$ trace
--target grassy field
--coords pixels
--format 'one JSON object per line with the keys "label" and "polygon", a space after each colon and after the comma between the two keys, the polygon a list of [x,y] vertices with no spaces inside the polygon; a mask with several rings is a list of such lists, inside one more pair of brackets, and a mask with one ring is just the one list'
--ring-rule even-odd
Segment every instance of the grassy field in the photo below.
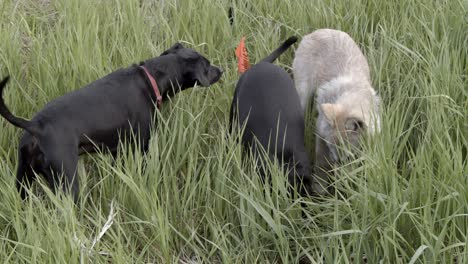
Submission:
{"label": "grassy field", "polygon": [[[208,89],[198,88],[185,91],[164,106],[153,134],[149,154],[132,153],[125,145],[116,163],[105,154],[82,157],[78,167],[81,189],[79,206],[74,206],[70,198],[51,195],[50,189],[36,185],[29,200],[22,202],[14,186],[17,144],[22,131],[0,119],[0,260],[5,263],[295,263],[363,263],[365,257],[369,263],[468,263],[468,83],[467,0],[392,1],[378,0],[335,1],[279,0],[235,1],[235,24],[231,28],[227,15],[231,0],[175,0],[145,1],[111,0],[1,0],[0,5],[0,77],[13,76],[4,94],[8,107],[17,115],[29,118],[50,100],[82,86],[117,69],[156,56],[178,40],[196,49],[225,70],[222,81]],[[243,159],[241,146],[227,136],[228,110],[237,77],[234,49],[244,35],[252,63],[259,60],[290,35],[302,36],[322,26],[347,31],[362,48],[369,60],[374,86],[383,99],[383,132],[366,143],[360,166],[348,164],[337,170],[336,195],[321,199],[302,199],[308,206],[301,209],[300,199],[288,199],[286,192],[286,178],[275,164],[268,164],[273,180],[271,187],[261,185],[252,160]],[[312,155],[314,123],[310,114],[307,120],[307,146]],[[288,69],[294,54],[292,48],[276,62]]]}

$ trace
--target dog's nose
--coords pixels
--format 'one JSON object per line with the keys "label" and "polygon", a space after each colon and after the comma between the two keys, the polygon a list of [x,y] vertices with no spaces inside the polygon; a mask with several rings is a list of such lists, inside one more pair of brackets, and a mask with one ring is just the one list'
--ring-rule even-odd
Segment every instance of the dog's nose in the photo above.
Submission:
{"label": "dog's nose", "polygon": [[218,70],[220,74],[223,74],[224,72],[222,68],[218,67]]}

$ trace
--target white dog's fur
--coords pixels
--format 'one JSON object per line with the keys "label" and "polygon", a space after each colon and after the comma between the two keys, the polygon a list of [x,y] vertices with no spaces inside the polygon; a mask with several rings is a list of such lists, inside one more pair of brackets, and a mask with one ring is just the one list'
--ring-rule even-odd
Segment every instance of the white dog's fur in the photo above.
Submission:
{"label": "white dog's fur", "polygon": [[301,101],[301,105],[305,111],[310,98],[315,94],[318,108],[316,154],[317,166],[324,168],[331,168],[330,163],[337,163],[340,159],[337,148],[338,138],[344,139],[353,146],[358,146],[360,135],[365,132],[372,134],[380,130],[379,99],[371,85],[369,67],[366,59],[357,45],[347,33],[341,31],[329,29],[319,29],[304,37],[296,51],[293,67],[296,88]]}

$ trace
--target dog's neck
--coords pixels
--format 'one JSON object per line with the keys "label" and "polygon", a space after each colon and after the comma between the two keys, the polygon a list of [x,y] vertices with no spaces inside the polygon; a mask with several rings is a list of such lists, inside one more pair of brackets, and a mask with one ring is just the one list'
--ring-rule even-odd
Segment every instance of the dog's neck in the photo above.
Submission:
{"label": "dog's neck", "polygon": [[144,66],[153,77],[156,81],[163,100],[165,100],[169,97],[180,91],[182,89],[178,87],[184,85],[177,81],[182,79],[182,74],[180,70],[176,67],[174,63],[168,63],[168,61],[162,57],[158,57],[153,59],[147,60],[139,65]]}

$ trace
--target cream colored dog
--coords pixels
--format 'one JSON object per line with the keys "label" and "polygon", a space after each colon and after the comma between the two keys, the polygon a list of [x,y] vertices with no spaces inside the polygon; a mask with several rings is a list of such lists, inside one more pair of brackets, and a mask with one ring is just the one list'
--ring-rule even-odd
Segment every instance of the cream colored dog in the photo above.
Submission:
{"label": "cream colored dog", "polygon": [[301,101],[301,105],[305,112],[310,98],[316,93],[316,98],[318,109],[316,151],[316,173],[319,179],[314,189],[319,193],[323,193],[326,189],[322,186],[328,182],[326,179],[327,171],[331,170],[334,165],[353,156],[353,149],[359,146],[359,140],[363,133],[372,134],[380,130],[379,105],[379,98],[371,85],[369,67],[366,59],[357,45],[347,33],[341,31],[329,29],[319,29],[304,37],[297,50],[293,64],[293,68],[296,87]]}

